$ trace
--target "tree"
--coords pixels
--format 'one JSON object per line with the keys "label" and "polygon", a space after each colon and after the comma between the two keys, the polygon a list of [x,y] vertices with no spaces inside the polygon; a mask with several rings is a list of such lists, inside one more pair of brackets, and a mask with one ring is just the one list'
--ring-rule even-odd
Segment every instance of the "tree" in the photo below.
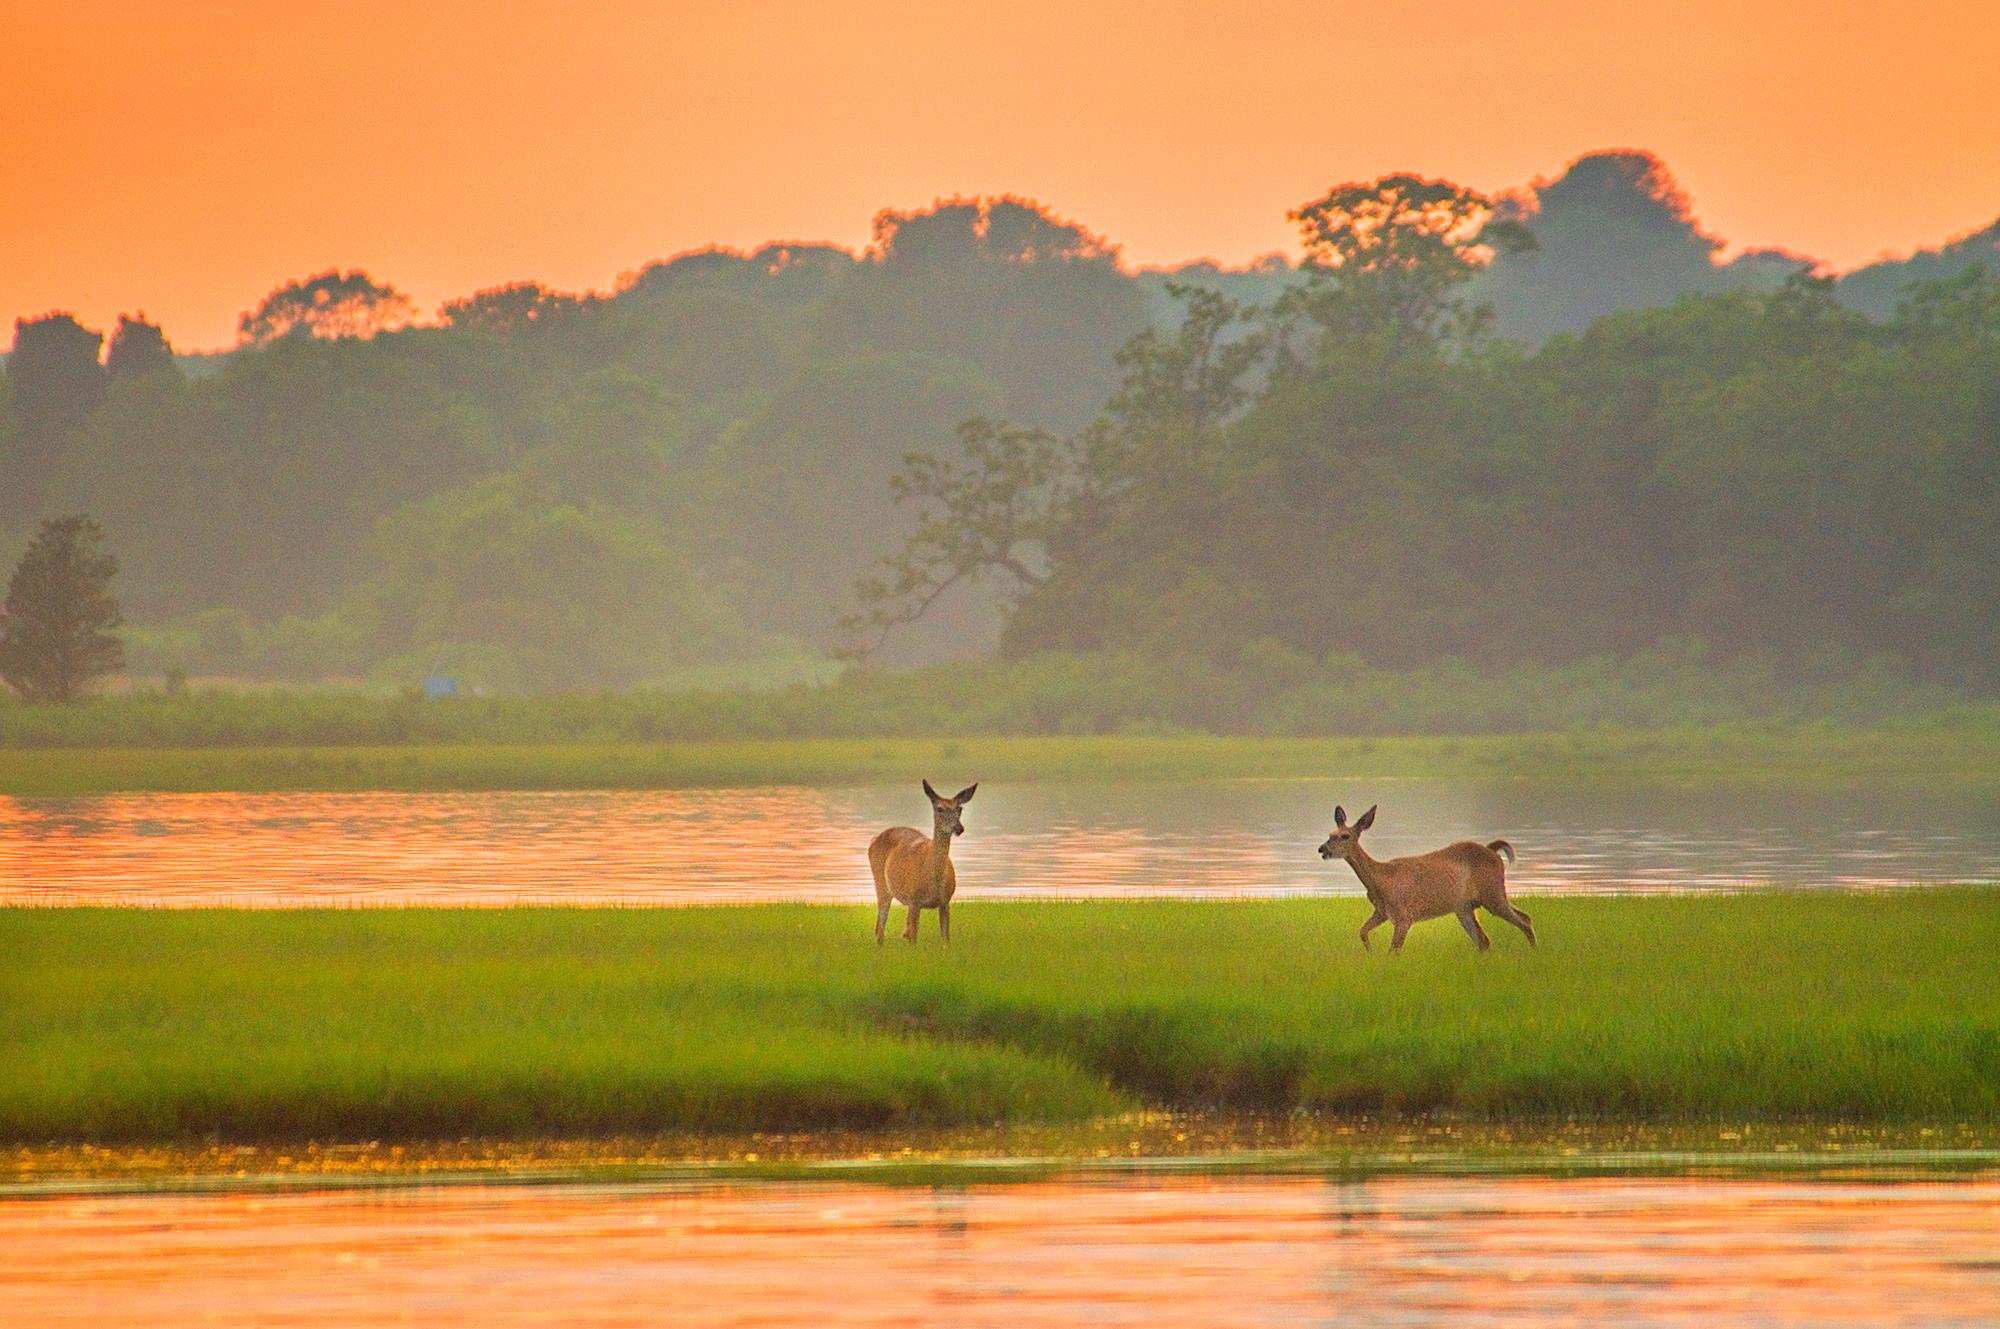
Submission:
{"label": "tree", "polygon": [[35,319],[17,319],[14,346],[6,362],[6,373],[12,384],[16,422],[23,434],[45,439],[74,428],[104,398],[104,373],[99,357],[104,335],[84,327],[69,313],[57,312]]}
{"label": "tree", "polygon": [[598,302],[591,298],[553,290],[537,282],[526,281],[480,290],[473,295],[445,302],[439,309],[440,319],[453,328],[478,329],[498,334],[508,334],[532,327],[547,328],[585,312]]}
{"label": "tree", "polygon": [[93,679],[123,665],[122,643],[110,632],[123,622],[108,586],[120,566],[115,556],[98,552],[103,532],[84,514],[45,521],[12,575],[0,620],[0,678],[30,702],[69,702],[81,696]]}
{"label": "tree", "polygon": [[111,338],[104,365],[107,375],[113,379],[128,379],[177,371],[172,349],[160,326],[147,320],[142,312],[139,316],[121,315],[118,326]]}
{"label": "tree", "polygon": [[879,649],[894,630],[918,620],[952,586],[994,571],[1012,578],[1018,586],[1033,589],[1045,580],[1030,564],[1033,549],[1046,537],[1054,504],[1053,484],[1062,463],[1061,443],[1043,432],[976,417],[958,426],[962,464],[930,454],[912,454],[891,484],[896,502],[921,505],[919,521],[899,551],[880,560],[879,573],[864,578],[856,585],[857,609],[840,622],[851,642],[839,654],[861,661]]}
{"label": "tree", "polygon": [[84,327],[69,313],[52,313],[38,319],[17,319],[14,347],[6,362],[6,375],[12,391],[12,429],[0,461],[0,520],[29,517],[40,511],[69,445],[69,437],[105,397],[105,370],[98,360],[103,334]]}
{"label": "tree", "polygon": [[1068,440],[1013,423],[976,417],[958,425],[959,460],[913,452],[890,483],[895,501],[919,507],[919,519],[899,550],[877,561],[877,571],[855,584],[856,610],[842,619],[848,658],[867,659],[894,632],[921,619],[953,585],[993,575],[1015,599],[1043,590],[1064,565],[1083,561],[1111,512],[1149,512],[1149,499],[1163,491],[1198,487],[1190,473],[1214,461],[1224,426],[1250,399],[1249,378],[1269,349],[1267,336],[1251,325],[1260,311],[1212,290],[1169,282],[1168,291],[1186,310],[1180,329],[1170,332],[1148,328],[1131,337],[1114,358],[1122,379],[1098,418]]}
{"label": "tree", "polygon": [[1300,229],[1309,281],[1294,297],[1294,306],[1330,333],[1367,336],[1385,334],[1398,341],[1425,341],[1478,331],[1490,315],[1483,307],[1466,308],[1460,290],[1498,254],[1529,251],[1535,240],[1519,222],[1496,216],[1495,204],[1485,196],[1450,182],[1395,174],[1367,183],[1345,183],[1289,214]]}
{"label": "tree", "polygon": [[1525,225],[1537,243],[1531,252],[1498,255],[1478,284],[1478,295],[1494,303],[1502,333],[1539,341],[1558,331],[1579,332],[1600,317],[1617,309],[1664,306],[1684,295],[1737,288],[1764,289],[1812,265],[1806,260],[1774,251],[1753,251],[1724,264],[1717,258],[1725,242],[1701,228],[1688,196],[1657,156],[1639,151],[1604,151],[1579,157],[1555,180],[1540,180],[1497,202],[1498,215]]}
{"label": "tree", "polygon": [[302,281],[294,281],[268,294],[255,311],[244,314],[238,326],[242,341],[260,346],[288,335],[299,334],[329,340],[370,337],[410,322],[415,310],[410,300],[392,287],[374,282],[366,273],[355,269],[344,274],[332,269]]}

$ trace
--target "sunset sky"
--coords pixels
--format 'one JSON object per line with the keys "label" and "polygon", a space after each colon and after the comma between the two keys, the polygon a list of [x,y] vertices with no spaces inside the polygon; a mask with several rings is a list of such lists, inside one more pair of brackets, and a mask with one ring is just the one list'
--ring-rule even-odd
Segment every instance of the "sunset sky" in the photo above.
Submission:
{"label": "sunset sky", "polygon": [[1423,0],[1394,4],[1163,3],[781,4],[567,0],[563,3],[258,3],[230,0],[69,5],[0,1],[0,318],[69,308],[98,328],[142,308],[185,350],[228,344],[238,315],[275,284],[332,266],[361,267],[411,293],[426,312],[444,298],[517,278],[599,290],[648,260],[698,246],[796,238],[865,245],[874,213],[959,193],[1023,193],[1111,238],[1135,267],[1205,256],[1235,262],[1292,245],[1284,211],[1336,182],[1408,169],[1495,191],[1553,173],[1589,149],[1638,146],[1659,153],[1689,192],[1704,225],[1737,247],[1783,246],[1844,268],[1978,229],[2000,211],[2000,2],[1951,0],[1904,7],[1850,0],[1606,4]]}

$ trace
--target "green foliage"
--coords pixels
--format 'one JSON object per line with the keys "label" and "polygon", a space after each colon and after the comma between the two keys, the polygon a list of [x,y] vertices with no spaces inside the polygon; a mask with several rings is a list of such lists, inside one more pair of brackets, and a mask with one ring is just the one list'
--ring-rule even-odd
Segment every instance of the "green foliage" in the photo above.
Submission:
{"label": "green foliage", "polygon": [[512,476],[492,479],[409,506],[384,521],[378,533],[383,572],[365,591],[377,641],[400,642],[419,650],[444,642],[480,643],[500,649],[520,674],[478,680],[497,686],[542,690],[579,676],[628,685],[642,660],[657,668],[728,654],[728,637],[737,636],[744,654],[754,644],[703,591],[689,567],[639,521],[599,502],[580,506],[554,502]]}
{"label": "green foliage", "polygon": [[[1042,443],[1041,501],[1008,529],[1012,541],[981,538],[938,560],[937,530],[978,532],[1015,481],[979,455],[915,458],[904,475],[931,502],[892,568],[928,558],[959,577],[1040,552],[1002,641],[1009,654],[1098,651],[1231,664],[1246,642],[1268,637],[1305,656],[1353,655],[1376,667],[1411,668],[1460,657],[1487,671],[1635,654],[1676,638],[1703,638],[1720,661],[1763,658],[1794,679],[1823,675],[1831,664],[1891,656],[1914,676],[1985,692],[1999,684],[2000,512],[2000,276],[1976,268],[1954,284],[1918,291],[1895,322],[1876,326],[1843,307],[1826,281],[1796,276],[1767,294],[1688,298],[1668,309],[1608,316],[1579,338],[1557,337],[1537,352],[1366,336],[1330,323],[1310,356],[1288,351],[1282,317],[1271,334],[1278,362],[1256,396],[1232,418],[1158,416],[1142,404],[1161,395],[1160,336],[1138,338],[1124,362],[1125,384],[1096,423],[1069,440]],[[922,580],[863,586],[864,598],[916,605]],[[1437,222],[1418,220],[1415,252],[1449,261]],[[1186,336],[1211,347],[1212,310],[1193,309]],[[954,485],[919,485],[930,474],[956,477]]]}
{"label": "green foliage", "polygon": [[[1985,694],[2000,684],[1999,535],[2000,324],[1989,234],[1833,283],[1800,275],[1805,262],[1764,253],[1726,263],[1657,159],[1607,152],[1511,198],[1402,174],[1338,187],[1298,209],[1305,262],[1126,273],[1109,241],[1021,199],[958,199],[879,216],[868,252],[786,243],[742,253],[709,249],[648,265],[602,296],[518,282],[445,303],[437,327],[408,327],[408,302],[365,272],[336,270],[284,285],[245,318],[246,345],[224,356],[174,358],[162,329],[128,316],[101,365],[98,334],[62,314],[20,323],[0,403],[0,549],[54,510],[91,510],[121,552],[135,666],[251,680],[413,682],[434,664],[487,687],[590,688],[831,655],[845,645],[887,664],[1057,653],[1140,657],[1233,675],[1245,643],[1268,638],[1312,660],[1351,655],[1380,670],[1466,659],[1480,674],[1639,655],[1678,637],[1706,639],[1716,662],[1767,661],[1790,683],[1888,654],[1911,677]],[[1188,724],[1178,704],[1133,723]]]}
{"label": "green foliage", "polygon": [[11,576],[0,616],[0,679],[31,703],[70,703],[84,694],[94,680],[123,664],[123,645],[113,632],[123,621],[108,587],[120,564],[115,556],[99,552],[102,530],[86,516],[75,515],[44,522]]}
{"label": "green foliage", "polygon": [[874,947],[868,906],[648,910],[0,911],[0,1096],[0,1138],[11,1142],[432,1139],[1075,1120],[1140,1105],[1552,1119],[1994,1123],[2000,1116],[2000,1001],[1988,972],[2000,938],[2000,897],[1981,889],[1686,899],[1555,899],[1533,903],[1543,946],[1530,952],[1509,932],[1482,958],[1447,919],[1417,928],[1402,956],[1364,953],[1352,935],[1366,908],[1360,900],[981,904],[971,883],[961,893],[952,946]]}
{"label": "green foliage", "polygon": [[1980,229],[1901,259],[1886,258],[1842,276],[1837,289],[1842,302],[1874,318],[1891,318],[1915,288],[1952,281],[1971,271],[1996,269],[2000,264],[2000,219]]}
{"label": "green foliage", "polygon": [[[246,346],[195,376],[121,372],[47,438],[23,434],[36,393],[15,390],[0,437],[8,468],[32,445],[40,468],[33,496],[9,490],[23,518],[56,501],[93,510],[126,557],[125,597],[148,672],[179,663],[194,673],[304,681],[393,675],[410,683],[438,658],[493,686],[605,686],[756,656],[822,655],[837,643],[845,589],[894,539],[890,475],[903,457],[971,416],[1003,412],[1069,430],[1086,421],[1113,385],[1112,356],[1144,322],[1144,300],[1103,242],[1018,200],[960,201],[880,219],[877,249],[860,257],[824,246],[773,245],[749,254],[706,251],[645,267],[608,296],[576,296],[526,282],[446,303],[440,327],[399,327],[410,311],[393,289],[362,272],[331,272],[285,285],[245,318]],[[928,659],[991,646],[998,630],[992,593],[954,596],[914,648]],[[536,577],[561,511],[568,551]],[[84,373],[99,381],[95,335],[81,328]],[[640,594],[632,583],[657,571],[658,592]]]}
{"label": "green foliage", "polygon": [[[717,711],[696,700],[621,696],[617,706],[550,698],[479,699],[441,707],[415,696],[393,703],[274,707],[236,696],[220,706],[198,697],[188,706],[158,695],[135,705],[81,717],[41,707],[12,731],[25,746],[0,747],[0,794],[47,796],[129,791],[429,790],[678,788],[906,781],[913,769],[972,769],[995,781],[1207,780],[1233,778],[1434,777],[1796,786],[1814,781],[1918,781],[1935,788],[2000,788],[2000,716],[1990,707],[1862,727],[1760,723],[1644,731],[1605,729],[1509,736],[1258,738],[1175,735],[1142,725],[1118,736],[791,738],[826,723],[809,709],[776,704]],[[852,720],[857,732],[880,731],[881,717],[863,712]],[[765,738],[704,738],[717,732]]]}

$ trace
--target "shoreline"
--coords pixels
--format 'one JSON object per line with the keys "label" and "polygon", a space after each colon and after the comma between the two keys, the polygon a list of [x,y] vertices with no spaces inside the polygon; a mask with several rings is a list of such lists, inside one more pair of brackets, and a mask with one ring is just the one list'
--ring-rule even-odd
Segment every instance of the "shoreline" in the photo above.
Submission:
{"label": "shoreline", "polygon": [[1866,728],[1818,725],[1744,725],[1666,730],[1602,730],[1504,735],[1321,738],[1096,736],[678,740],[656,742],[410,743],[379,745],[0,747],[0,796],[53,797],[119,793],[588,790],[862,784],[914,779],[913,772],[954,770],[985,781],[1177,781],[1218,779],[1403,778],[1539,781],[1605,780],[1638,785],[1837,784],[1882,781],[2000,789],[2000,731],[1986,725],[1901,724]]}
{"label": "shoreline", "polygon": [[1199,1176],[1473,1176],[1914,1179],[2000,1179],[2000,1125],[1830,1122],[1637,1122],[1515,1121],[1157,1112],[1153,1110],[1060,1127],[1027,1125],[888,1132],[836,1131],[513,1140],[128,1146],[54,1145],[0,1147],[0,1200],[96,1194],[259,1193],[472,1185],[696,1185],[831,1182],[900,1186],[1014,1184],[1084,1177]]}

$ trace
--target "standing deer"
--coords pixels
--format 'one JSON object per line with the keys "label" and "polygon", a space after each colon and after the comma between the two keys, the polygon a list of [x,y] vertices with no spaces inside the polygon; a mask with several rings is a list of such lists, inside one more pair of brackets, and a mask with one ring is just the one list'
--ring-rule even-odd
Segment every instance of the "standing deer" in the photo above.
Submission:
{"label": "standing deer", "polygon": [[1529,915],[1509,903],[1505,883],[1505,863],[1514,861],[1514,849],[1505,839],[1482,844],[1464,840],[1427,854],[1377,861],[1361,846],[1360,835],[1374,823],[1377,809],[1373,805],[1349,828],[1343,806],[1335,809],[1335,830],[1318,850],[1324,859],[1343,858],[1353,867],[1375,909],[1358,934],[1365,949],[1369,946],[1369,933],[1385,921],[1393,923],[1392,951],[1399,951],[1413,923],[1454,913],[1480,952],[1492,945],[1475,914],[1481,907],[1521,929],[1531,946],[1537,941]]}
{"label": "standing deer", "polygon": [[908,906],[904,938],[915,943],[922,909],[935,908],[943,941],[949,943],[950,903],[956,888],[955,870],[949,858],[952,838],[965,833],[960,812],[979,787],[975,782],[950,799],[941,798],[926,779],[922,789],[934,808],[934,830],[930,838],[911,827],[893,827],[883,831],[870,843],[868,855],[875,885],[878,908],[874,937],[882,945],[892,900]]}

